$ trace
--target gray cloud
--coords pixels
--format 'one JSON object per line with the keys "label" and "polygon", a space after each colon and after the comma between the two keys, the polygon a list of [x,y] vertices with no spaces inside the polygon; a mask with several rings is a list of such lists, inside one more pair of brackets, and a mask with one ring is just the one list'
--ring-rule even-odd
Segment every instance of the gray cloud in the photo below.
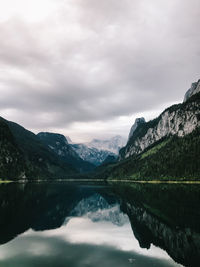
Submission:
{"label": "gray cloud", "polygon": [[[200,2],[196,0],[158,0],[154,1],[144,0],[139,1],[127,0],[104,0],[100,1],[86,0],[61,1],[49,0],[49,3],[55,3],[53,12],[39,20],[29,21],[27,17],[17,14],[8,15],[6,19],[0,19],[0,115],[9,114],[8,119],[15,119],[28,128],[42,130],[49,128],[67,129],[72,123],[81,122],[110,121],[121,116],[125,116],[159,109],[161,105],[182,100],[184,93],[191,83],[199,78],[200,42],[199,28],[200,22]],[[0,3],[0,7],[3,11],[4,4]],[[104,130],[109,132],[109,127]]]}

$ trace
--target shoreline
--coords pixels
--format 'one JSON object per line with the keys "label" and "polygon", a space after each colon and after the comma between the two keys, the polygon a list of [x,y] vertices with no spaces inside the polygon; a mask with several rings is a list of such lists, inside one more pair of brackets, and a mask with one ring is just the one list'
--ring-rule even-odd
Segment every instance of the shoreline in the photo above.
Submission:
{"label": "shoreline", "polygon": [[122,182],[127,183],[133,183],[150,184],[200,184],[200,181],[191,181],[187,180],[183,181],[175,181],[177,180],[170,181],[152,180],[147,181],[145,180],[136,180],[138,181],[134,180],[109,180],[106,182],[111,182],[118,183],[116,182],[124,183]]}
{"label": "shoreline", "polygon": [[2,184],[13,183],[15,181],[7,180],[0,180],[0,184]]}
{"label": "shoreline", "polygon": [[31,181],[25,180],[20,180],[16,181],[10,180],[0,180],[0,184],[19,183],[54,183],[73,182],[101,182],[110,184],[111,183],[131,183],[150,184],[200,184],[200,179],[199,181],[195,181],[185,180],[186,181],[180,180],[182,181],[174,180],[168,180],[163,181],[159,180],[138,180],[120,179],[110,179],[106,180],[102,179],[63,179],[49,180],[45,180],[39,179],[41,180],[29,180]]}

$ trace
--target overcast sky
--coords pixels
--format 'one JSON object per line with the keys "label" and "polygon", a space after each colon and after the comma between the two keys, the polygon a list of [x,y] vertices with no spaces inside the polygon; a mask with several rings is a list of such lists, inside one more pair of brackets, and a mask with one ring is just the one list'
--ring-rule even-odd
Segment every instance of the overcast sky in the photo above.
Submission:
{"label": "overcast sky", "polygon": [[130,128],[136,117],[143,116],[148,120],[159,114],[162,110],[173,103],[181,102],[185,92],[192,83],[200,78],[200,0],[194,0],[0,0],[0,115],[10,120],[17,122],[36,133],[40,131],[54,131],[70,136],[72,140],[77,142],[90,140],[94,137],[99,138],[111,137],[117,134],[127,136]]}

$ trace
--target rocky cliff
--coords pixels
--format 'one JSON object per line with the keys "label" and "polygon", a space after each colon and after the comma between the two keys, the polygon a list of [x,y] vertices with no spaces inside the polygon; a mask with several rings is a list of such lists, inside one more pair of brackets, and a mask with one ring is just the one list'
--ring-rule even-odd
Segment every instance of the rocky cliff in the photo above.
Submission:
{"label": "rocky cliff", "polygon": [[197,82],[193,83],[192,84],[190,90],[189,88],[184,97],[184,102],[186,102],[191,96],[196,94],[200,92],[200,78]]}
{"label": "rocky cliff", "polygon": [[136,118],[135,122],[131,128],[128,138],[128,142],[129,141],[135,131],[138,127],[140,125],[144,123],[145,123],[145,119],[143,117],[141,118]]}
{"label": "rocky cliff", "polygon": [[138,125],[132,134],[126,146],[120,150],[120,159],[128,158],[130,156],[135,155],[140,153],[150,146],[162,139],[171,136],[175,135],[179,137],[183,137],[192,132],[198,127],[200,126],[200,93],[195,89],[200,88],[200,83],[198,83],[193,91],[192,95],[182,104],[174,105],[168,108],[157,118],[151,121],[144,123]]}

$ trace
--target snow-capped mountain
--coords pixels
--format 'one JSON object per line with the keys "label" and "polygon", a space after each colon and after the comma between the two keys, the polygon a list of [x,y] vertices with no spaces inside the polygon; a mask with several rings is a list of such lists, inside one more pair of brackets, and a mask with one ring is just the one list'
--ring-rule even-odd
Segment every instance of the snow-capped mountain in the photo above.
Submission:
{"label": "snow-capped mountain", "polygon": [[112,139],[104,140],[94,139],[90,142],[85,144],[90,148],[95,148],[101,150],[106,150],[111,152],[115,154],[118,154],[119,150],[124,146],[125,146],[127,140],[121,136],[118,135],[111,138]]}
{"label": "snow-capped mountain", "polygon": [[112,138],[107,140],[105,140],[93,139],[92,141],[84,144],[71,144],[71,146],[74,150],[82,159],[91,163],[97,166],[102,164],[106,159],[109,156],[117,157],[119,151],[126,143],[126,139],[120,136],[116,136]]}
{"label": "snow-capped mountain", "polygon": [[88,147],[84,144],[71,144],[71,146],[74,150],[79,156],[81,158],[85,161],[87,161],[97,166],[103,163],[108,156],[115,156],[115,154],[109,151],[105,150],[101,150],[96,148]]}

